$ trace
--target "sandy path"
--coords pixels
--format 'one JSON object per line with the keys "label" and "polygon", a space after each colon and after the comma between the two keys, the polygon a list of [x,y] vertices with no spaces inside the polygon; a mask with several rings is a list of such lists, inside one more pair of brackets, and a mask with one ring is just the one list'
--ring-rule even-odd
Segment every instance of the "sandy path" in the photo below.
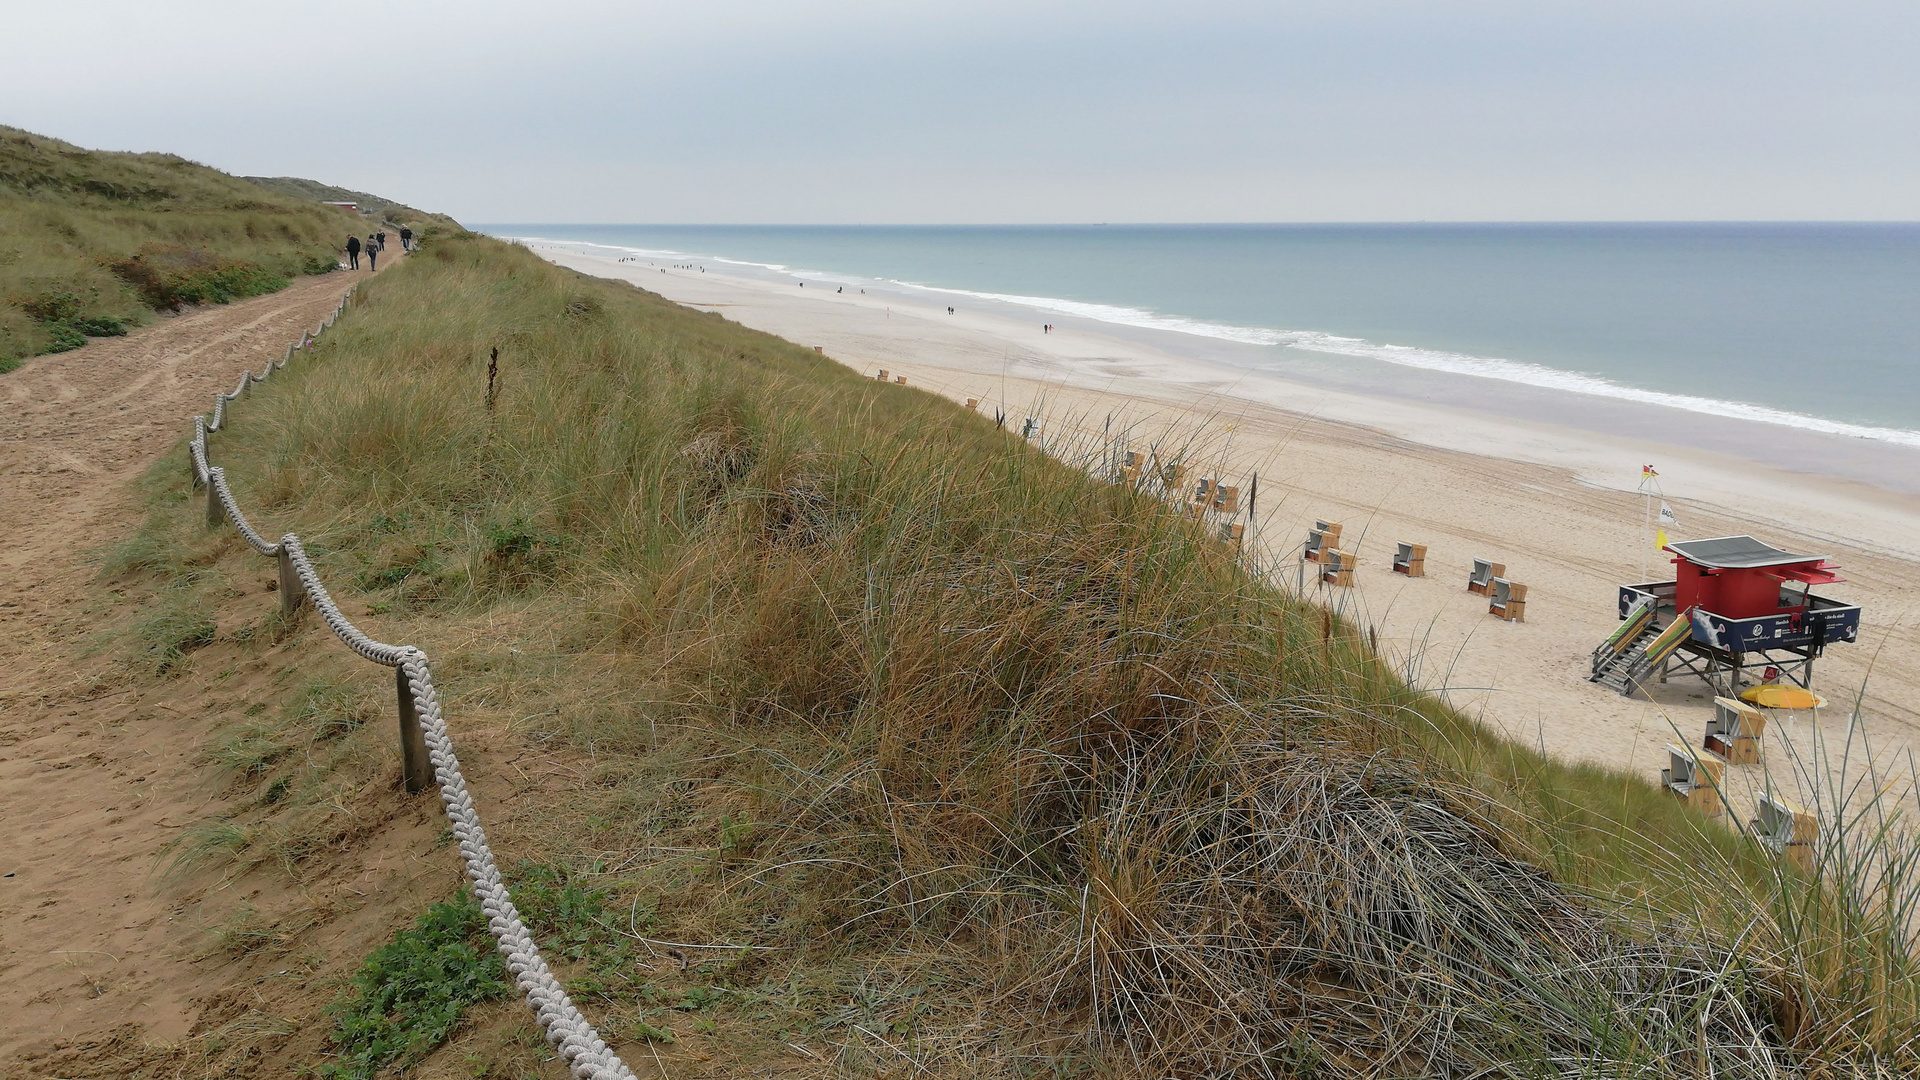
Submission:
{"label": "sandy path", "polygon": [[99,598],[87,552],[125,538],[142,520],[128,484],[188,431],[187,421],[249,366],[256,370],[324,318],[359,273],[303,279],[282,292],[161,321],[126,338],[101,340],[68,354],[35,358],[0,383],[0,663],[0,1000],[0,1061],[25,1042],[137,1022],[148,1039],[164,1041],[183,1035],[192,1018],[188,1005],[216,975],[191,962],[206,946],[186,932],[155,876],[164,847],[212,798],[194,761],[204,729],[173,703],[113,685],[111,659],[86,655],[92,638],[113,614],[112,603]]}
{"label": "sandy path", "polygon": [[[1365,397],[1212,365],[1102,332],[1098,323],[1069,324],[1042,335],[1039,320],[918,303],[895,295],[866,296],[712,272],[668,271],[541,244],[535,250],[564,266],[633,282],[676,300],[823,351],[864,374],[885,367],[917,387],[1042,419],[1040,438],[1057,440],[1078,418],[1093,431],[1134,423],[1136,450],[1172,429],[1199,439],[1226,484],[1260,475],[1259,544],[1287,565],[1316,517],[1345,523],[1344,545],[1361,556],[1355,587],[1315,592],[1355,621],[1374,628],[1417,685],[1448,689],[1453,702],[1526,742],[1560,755],[1655,775],[1670,741],[1698,744],[1713,705],[1703,682],[1672,681],[1649,700],[1628,700],[1585,681],[1589,653],[1616,625],[1616,585],[1673,573],[1646,541],[1643,500],[1633,492],[1641,463],[1658,462],[1682,539],[1747,532],[1792,548],[1835,557],[1851,581],[1822,591],[1864,605],[1862,642],[1832,647],[1819,666],[1820,686],[1843,707],[1865,686],[1865,724],[1882,751],[1920,749],[1920,499],[1769,468],[1711,452],[1502,419],[1441,406]],[[1526,623],[1502,623],[1463,585],[1473,558],[1493,558],[1530,589]],[[1389,571],[1394,544],[1402,540],[1428,544],[1428,578],[1412,580]],[[1812,718],[1803,714],[1775,718],[1803,755],[1811,750]],[[1767,762],[1791,791],[1792,762],[1777,738]],[[1829,741],[1845,734],[1844,707],[1819,721]],[[1734,768],[1735,787],[1766,782],[1763,767]]]}

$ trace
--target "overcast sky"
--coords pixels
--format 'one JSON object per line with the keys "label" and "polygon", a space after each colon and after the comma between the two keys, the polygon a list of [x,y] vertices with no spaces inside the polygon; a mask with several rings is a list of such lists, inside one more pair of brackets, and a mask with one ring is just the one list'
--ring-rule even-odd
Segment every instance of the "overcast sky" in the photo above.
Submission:
{"label": "overcast sky", "polygon": [[0,67],[0,121],[98,148],[173,151],[232,172],[308,176],[481,222],[944,222],[1795,219],[1920,219],[1920,3],[1915,0],[1604,0],[1331,0],[1262,2],[738,0],[440,0],[7,2],[8,61]]}

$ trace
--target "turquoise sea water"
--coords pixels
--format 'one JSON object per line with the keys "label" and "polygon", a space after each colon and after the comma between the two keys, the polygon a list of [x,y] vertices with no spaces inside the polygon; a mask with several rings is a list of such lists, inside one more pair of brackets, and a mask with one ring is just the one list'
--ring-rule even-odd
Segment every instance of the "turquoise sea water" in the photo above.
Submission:
{"label": "turquoise sea water", "polygon": [[734,270],[936,294],[1031,309],[1037,321],[1086,320],[1237,345],[1217,355],[1226,362],[1283,375],[1339,369],[1377,378],[1414,370],[1454,377],[1449,385],[1523,387],[1618,405],[1634,403],[1920,450],[1920,224],[1495,224],[921,227],[691,226],[500,224],[480,227],[496,235],[584,242],[657,260],[720,263]]}

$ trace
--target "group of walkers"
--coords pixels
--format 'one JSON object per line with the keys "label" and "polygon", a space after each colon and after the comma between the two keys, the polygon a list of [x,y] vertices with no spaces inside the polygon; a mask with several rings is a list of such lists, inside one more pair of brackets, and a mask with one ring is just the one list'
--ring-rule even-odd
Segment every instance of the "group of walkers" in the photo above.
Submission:
{"label": "group of walkers", "polygon": [[[368,235],[364,241],[356,235],[350,235],[345,246],[350,271],[359,269],[360,256],[364,252],[367,256],[369,272],[377,271],[377,255],[384,249],[388,234],[382,229]],[[399,231],[399,238],[405,251],[411,252],[413,235],[410,227],[402,227]]]}

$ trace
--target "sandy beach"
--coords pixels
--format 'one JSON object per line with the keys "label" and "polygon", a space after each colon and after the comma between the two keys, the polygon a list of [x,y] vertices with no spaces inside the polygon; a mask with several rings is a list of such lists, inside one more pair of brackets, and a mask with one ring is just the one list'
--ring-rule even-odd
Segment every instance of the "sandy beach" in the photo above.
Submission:
{"label": "sandy beach", "polygon": [[[1708,450],[1609,436],[1453,407],[1334,391],[1240,370],[1107,332],[1101,323],[1059,320],[1047,334],[1039,317],[977,304],[954,311],[902,294],[877,295],[715,272],[663,268],[536,242],[530,246],[554,262],[596,276],[622,278],[676,301],[812,347],[866,375],[885,368],[917,389],[1039,420],[1036,438],[1064,445],[1076,431],[1128,430],[1135,449],[1191,443],[1225,484],[1259,479],[1258,519],[1249,526],[1250,547],[1291,588],[1299,549],[1315,518],[1344,523],[1343,545],[1360,556],[1353,588],[1306,588],[1357,624],[1370,627],[1409,679],[1513,736],[1561,757],[1618,767],[1651,778],[1665,762],[1667,743],[1699,744],[1713,696],[1701,680],[1678,676],[1645,699],[1627,699],[1586,681],[1590,651],[1615,627],[1618,584],[1673,577],[1649,540],[1640,468],[1651,462],[1678,521],[1672,540],[1749,533],[1789,550],[1832,557],[1849,581],[1821,591],[1864,607],[1860,641],[1831,647],[1817,666],[1817,688],[1832,704],[1820,714],[1775,714],[1764,765],[1730,768],[1736,813],[1744,817],[1753,787],[1803,788],[1793,758],[1811,756],[1816,735],[1838,752],[1858,702],[1859,725],[1885,768],[1905,774],[1907,752],[1920,741],[1920,499],[1850,481],[1778,470]],[[1464,588],[1473,558],[1505,563],[1508,578],[1529,587],[1525,621],[1511,624],[1488,614],[1486,600]],[[1413,580],[1389,570],[1398,541],[1427,544],[1427,577]]]}

